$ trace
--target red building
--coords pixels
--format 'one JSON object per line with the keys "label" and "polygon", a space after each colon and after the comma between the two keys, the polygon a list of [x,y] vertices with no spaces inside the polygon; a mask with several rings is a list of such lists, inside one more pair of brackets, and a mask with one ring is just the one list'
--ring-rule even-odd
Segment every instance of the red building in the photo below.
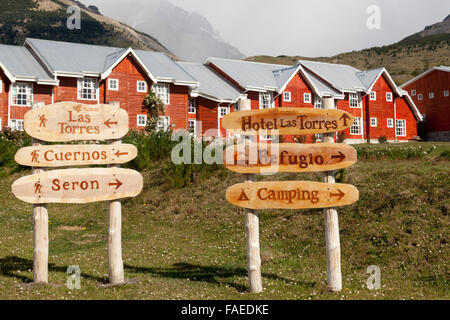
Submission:
{"label": "red building", "polygon": [[[399,89],[391,78],[386,69],[382,68],[364,71],[345,65],[306,61],[299,61],[296,66],[286,66],[227,59],[208,58],[206,64],[221,74],[242,91],[251,102],[251,109],[262,109],[276,107],[299,107],[322,108],[322,98],[330,97],[335,99],[336,108],[347,111],[355,116],[355,122],[352,127],[344,131],[347,143],[359,143],[367,141],[377,142],[380,137],[385,137],[389,142],[413,140],[417,135],[417,122],[422,120],[421,114],[407,93]],[[315,140],[321,140],[321,134],[315,136]],[[263,135],[262,139],[270,140],[272,138]],[[312,137],[307,137],[310,142]]]}
{"label": "red building", "polygon": [[450,99],[449,95],[450,85],[450,67],[442,66],[435,67],[410,80],[400,87],[407,91],[417,106],[420,111],[424,116],[424,121],[419,126],[419,132],[421,137],[436,141],[450,141]]}

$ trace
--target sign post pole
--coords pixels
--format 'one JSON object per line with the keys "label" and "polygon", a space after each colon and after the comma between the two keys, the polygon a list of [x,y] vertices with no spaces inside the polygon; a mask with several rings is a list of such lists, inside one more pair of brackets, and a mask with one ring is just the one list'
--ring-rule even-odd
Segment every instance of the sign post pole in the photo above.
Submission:
{"label": "sign post pole", "polygon": [[[109,201],[108,214],[108,237],[107,242],[108,260],[109,280],[112,285],[116,285],[124,283],[124,270],[122,256],[121,238],[122,226],[122,211],[120,199]],[[112,145],[121,145],[121,139],[111,141]],[[109,167],[120,167],[119,163],[118,164],[109,165]]]}
{"label": "sign post pole", "polygon": [[[249,278],[250,286],[250,292],[255,293],[262,292],[261,262],[260,252],[259,231],[259,219],[258,214],[256,210],[246,208],[245,211],[246,231],[247,239],[247,261]],[[254,182],[254,174],[244,174],[244,182]]]}
{"label": "sign post pole", "polygon": [[[33,260],[33,281],[35,284],[42,283],[48,283],[48,259],[49,249],[48,226],[48,212],[46,204],[34,204],[32,209],[33,213],[33,237],[34,241]],[[33,138],[32,143],[33,146],[38,146],[44,144],[41,140]],[[43,172],[45,171],[38,167],[32,167],[32,173],[35,174]],[[38,108],[38,104],[33,104],[32,109]]]}
{"label": "sign post pole", "polygon": [[[336,208],[323,208],[324,215],[326,250],[327,273],[328,289],[332,291],[338,291],[342,290],[341,260],[340,255],[340,246],[339,231],[338,216]],[[335,183],[334,171],[325,171],[323,174],[323,182],[328,183]],[[334,98],[324,98],[323,101],[324,105],[324,109],[334,109]],[[324,136],[324,143],[334,143],[334,133],[326,133]]]}

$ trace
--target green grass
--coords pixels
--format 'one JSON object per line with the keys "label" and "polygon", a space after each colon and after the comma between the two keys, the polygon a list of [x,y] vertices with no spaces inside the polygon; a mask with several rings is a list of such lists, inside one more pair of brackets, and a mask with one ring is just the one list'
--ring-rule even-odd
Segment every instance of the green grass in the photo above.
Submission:
{"label": "green grass", "polygon": [[[433,156],[407,160],[363,160],[345,171],[343,182],[353,184],[360,190],[360,200],[353,205],[338,208],[342,257],[343,290],[339,293],[329,293],[326,289],[326,271],[323,215],[322,210],[260,210],[260,233],[264,292],[260,294],[249,294],[246,266],[245,224],[242,210],[226,202],[225,191],[228,186],[243,181],[240,174],[218,172],[187,187],[178,189],[171,188],[161,165],[143,171],[145,182],[144,190],[136,199],[123,200],[123,255],[126,278],[139,278],[140,283],[111,288],[99,288],[99,284],[107,282],[107,254],[106,250],[107,206],[105,202],[83,205],[49,205],[50,267],[49,277],[51,286],[28,286],[32,279],[33,242],[31,206],[14,198],[10,191],[10,186],[14,180],[29,172],[22,172],[0,178],[0,190],[4,201],[0,209],[0,299],[412,299],[450,299],[448,256],[450,197],[450,160]],[[82,273],[81,290],[68,290],[64,285],[67,278],[66,270],[69,265],[79,265]],[[381,289],[373,292],[365,287],[367,266],[374,264],[381,268]],[[319,174],[279,174],[272,176],[258,176],[258,180],[319,180]],[[78,231],[66,231],[64,226],[79,226]]]}

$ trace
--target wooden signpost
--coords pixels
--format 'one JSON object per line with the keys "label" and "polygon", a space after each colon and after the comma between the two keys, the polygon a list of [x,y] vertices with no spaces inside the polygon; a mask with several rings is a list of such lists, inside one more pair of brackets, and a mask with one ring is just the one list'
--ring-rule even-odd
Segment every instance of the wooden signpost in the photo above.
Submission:
{"label": "wooden signpost", "polygon": [[[143,176],[134,170],[118,168],[120,164],[128,162],[137,156],[137,149],[134,145],[121,144],[121,139],[128,131],[128,115],[125,110],[109,105],[86,105],[73,102],[63,102],[33,109],[24,115],[24,130],[33,137],[33,146],[19,149],[14,160],[23,165],[33,166],[33,174],[19,179],[12,184],[12,193],[22,201],[33,203],[34,231],[34,257],[33,278],[35,283],[48,283],[48,222],[47,203],[87,203],[99,201],[109,201],[108,234],[108,260],[110,284],[115,285],[124,283],[124,277],[121,247],[121,203],[118,199],[137,196],[143,188]],[[81,140],[110,140],[110,145],[94,144],[70,145],[43,145],[43,141],[57,142],[76,141]],[[86,165],[109,164],[110,168],[92,168],[43,171],[43,167],[87,166]]]}
{"label": "wooden signpost", "polygon": [[319,182],[303,181],[281,181],[271,182],[251,182],[236,184],[228,188],[226,192],[226,199],[231,203],[237,206],[252,209],[292,209],[315,208],[322,208],[348,205],[357,201],[359,197],[359,192],[354,186],[346,184],[328,184]]}
{"label": "wooden signpost", "polygon": [[[288,143],[275,144],[259,143],[246,143],[228,147],[224,152],[225,166],[230,170],[240,173],[255,173],[257,174],[271,172],[313,172],[329,170],[334,170],[348,167],[357,162],[357,152],[353,147],[343,144],[310,144]],[[273,154],[274,150],[277,153]]]}
{"label": "wooden signpost", "polygon": [[330,110],[306,108],[282,107],[284,108],[273,108],[257,110],[247,110],[228,114],[222,120],[222,126],[229,130],[234,130],[235,134],[251,135],[265,133],[263,134],[292,135],[300,135],[318,133],[327,133],[339,131],[349,128],[355,119],[350,113],[340,110],[334,109]]}
{"label": "wooden signpost", "polygon": [[[356,187],[346,184],[335,184],[333,170],[349,167],[357,161],[356,149],[344,144],[334,144],[333,136],[334,132],[349,128],[355,119],[352,115],[344,111],[334,109],[334,99],[325,97],[323,101],[325,109],[285,108],[274,108],[259,110],[247,110],[228,114],[222,120],[223,127],[245,136],[262,134],[271,135],[292,135],[325,133],[325,144],[299,144],[293,143],[267,144],[246,142],[229,147],[224,152],[225,166],[230,170],[244,174],[244,183],[236,184],[226,190],[226,199],[234,205],[245,208],[257,217],[250,224],[247,213],[246,222],[248,241],[247,257],[251,292],[262,292],[259,244],[254,242],[259,238],[259,225],[256,209],[285,209],[324,208],[326,241],[328,286],[331,291],[339,291],[342,287],[340,264],[340,246],[336,207],[352,204],[359,199],[359,193]],[[282,172],[319,172],[324,172],[323,182],[299,181],[285,181],[255,182],[249,177],[255,174]]]}
{"label": "wooden signpost", "polygon": [[24,130],[31,136],[44,141],[55,142],[59,142],[79,140],[97,140],[118,139],[124,136],[129,130],[128,115],[126,111],[117,106],[103,104],[91,105],[87,105],[74,102],[61,102],[41,108],[35,109],[26,113],[24,117]]}
{"label": "wooden signpost", "polygon": [[112,145],[90,144],[92,145],[57,145],[37,146],[25,147],[19,150],[15,156],[15,161],[20,164],[26,166],[53,167],[58,167],[82,165],[107,164],[122,164],[133,160],[137,155],[137,148],[133,145],[128,144]]}

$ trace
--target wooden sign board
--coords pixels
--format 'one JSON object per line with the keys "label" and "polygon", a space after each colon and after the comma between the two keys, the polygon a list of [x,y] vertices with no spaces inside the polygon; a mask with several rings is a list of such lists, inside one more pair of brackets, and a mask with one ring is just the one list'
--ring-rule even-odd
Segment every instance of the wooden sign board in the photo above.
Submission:
{"label": "wooden sign board", "polygon": [[61,102],[28,111],[24,117],[24,129],[30,136],[44,141],[57,142],[80,140],[95,140],[118,139],[122,137],[127,133],[129,128],[128,115],[126,111],[117,106],[101,104],[93,105],[87,105],[74,102]]}
{"label": "wooden sign board", "polygon": [[228,188],[226,192],[226,199],[231,203],[240,207],[252,209],[291,209],[314,208],[322,208],[342,206],[351,204],[355,202],[359,199],[359,192],[356,187],[346,184],[334,184],[305,181],[281,181],[275,182],[271,181],[269,182],[248,182],[236,184]]}
{"label": "wooden sign board", "polygon": [[138,172],[130,169],[112,168],[88,168],[86,169],[72,169],[54,170],[23,177],[15,181],[12,186],[12,191],[15,196],[21,200],[32,204],[49,203],[87,203],[99,201],[104,201],[137,196],[141,191],[143,187],[143,176]]}
{"label": "wooden sign board", "polygon": [[137,155],[137,149],[134,145],[128,144],[102,145],[100,144],[91,144],[87,145],[43,145],[27,147],[20,149],[15,155],[15,161],[20,164],[25,166],[40,167],[58,167],[82,165],[107,164],[121,164],[133,160]]}
{"label": "wooden sign board", "polygon": [[329,110],[322,109],[304,108],[283,107],[281,108],[271,108],[259,110],[248,110],[230,113],[222,119],[222,125],[225,129],[232,130],[236,130],[234,133],[246,135],[263,134],[293,135],[334,132],[346,129],[350,127],[354,121],[354,117],[350,113],[340,110],[335,109]]}
{"label": "wooden sign board", "polygon": [[306,172],[329,171],[348,167],[357,162],[357,151],[352,147],[345,144],[310,144],[288,143],[275,144],[259,143],[245,143],[231,146],[225,150],[224,157],[224,165],[230,170],[240,173],[256,173],[256,174],[273,172]]}

